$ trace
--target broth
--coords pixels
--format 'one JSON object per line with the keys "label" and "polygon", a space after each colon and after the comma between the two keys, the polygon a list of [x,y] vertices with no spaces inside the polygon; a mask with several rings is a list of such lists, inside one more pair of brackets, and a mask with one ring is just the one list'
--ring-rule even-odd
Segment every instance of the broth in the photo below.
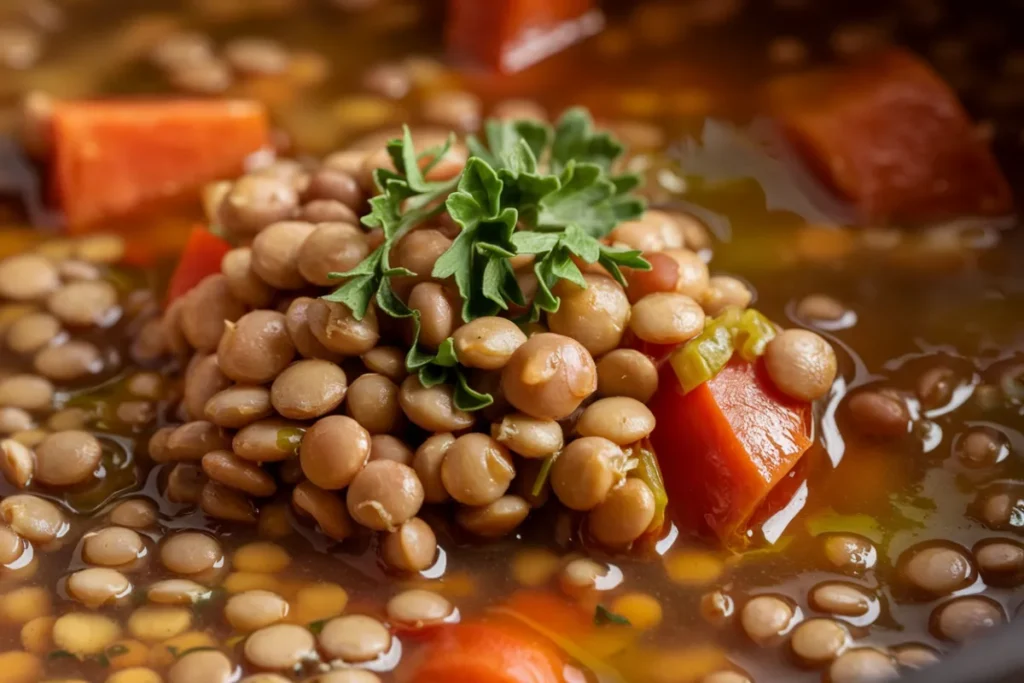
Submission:
{"label": "broth", "polygon": [[[168,392],[147,404],[154,417],[132,427],[117,410],[134,398],[126,385],[138,368],[129,347],[133,315],[113,327],[88,334],[108,360],[106,372],[57,389],[55,408],[82,407],[91,415],[88,429],[102,441],[104,478],[81,489],[32,488],[32,492],[62,506],[72,527],[56,550],[37,551],[38,565],[26,578],[9,571],[0,601],[0,651],[23,650],[25,621],[8,596],[27,587],[43,587],[52,604],[38,615],[78,610],[65,585],[68,574],[83,567],[81,534],[107,526],[113,503],[142,497],[157,505],[159,523],[139,530],[147,553],[126,573],[138,596],[155,580],[176,577],[160,563],[160,539],[175,530],[209,530],[231,566],[236,550],[269,538],[292,558],[285,568],[265,575],[225,566],[210,598],[191,608],[187,631],[208,634],[167,654],[155,635],[141,664],[161,672],[191,646],[216,643],[246,675],[256,670],[243,654],[244,640],[222,615],[227,597],[247,587],[275,590],[292,602],[291,622],[305,625],[337,616],[325,597],[299,608],[301,588],[329,581],[348,593],[344,612],[387,618],[385,603],[403,588],[426,587],[447,597],[464,621],[499,606],[522,587],[555,586],[563,559],[578,552],[607,565],[607,588],[585,599],[613,610],[624,593],[644,592],[660,604],[660,622],[607,645],[612,653],[574,662],[589,681],[694,682],[718,670],[739,670],[754,681],[826,681],[828,666],[800,659],[784,637],[758,648],[741,625],[741,608],[756,595],[780,595],[804,621],[829,614],[809,596],[823,581],[853,583],[871,597],[863,614],[839,618],[853,648],[921,645],[942,654],[957,646],[937,623],[937,608],[954,596],[981,595],[995,601],[1002,619],[1013,618],[1021,601],[1021,567],[1000,579],[978,574],[977,547],[999,539],[1020,546],[1023,477],[1020,367],[1024,367],[1020,233],[1001,221],[965,219],[914,230],[829,225],[777,208],[799,183],[784,177],[771,189],[743,177],[712,182],[688,173],[678,140],[703,140],[705,158],[729,163],[708,140],[707,120],[740,140],[756,108],[750,91],[767,76],[793,68],[764,59],[765,46],[785,31],[808,36],[808,66],[833,58],[829,51],[857,40],[824,26],[876,31],[928,53],[978,116],[991,123],[996,149],[1012,179],[1020,161],[1019,102],[1006,102],[1000,93],[1020,87],[1002,25],[945,6],[943,19],[926,26],[928,2],[885,11],[886,3],[858,3],[854,14],[836,6],[749,8],[732,20],[690,28],[674,2],[614,8],[605,33],[522,74],[502,79],[452,70],[438,62],[441,10],[435,3],[385,2],[356,15],[311,2],[151,2],[143,9],[85,0],[66,6],[67,28],[50,41],[38,66],[0,78],[0,94],[12,106],[28,88],[63,97],[169,92],[171,86],[144,57],[155,36],[184,27],[208,32],[219,43],[238,36],[269,36],[325,62],[329,74],[305,88],[266,78],[243,81],[228,93],[263,99],[290,140],[289,153],[319,156],[383,127],[422,121],[424,103],[433,91],[466,90],[479,94],[487,111],[510,97],[530,97],[552,113],[582,103],[632,145],[632,166],[645,172],[653,205],[695,211],[713,230],[711,274],[733,274],[751,285],[758,310],[784,326],[808,326],[831,341],[839,356],[839,380],[816,409],[818,440],[790,478],[795,493],[764,514],[750,550],[734,554],[702,534],[671,524],[658,538],[631,553],[613,553],[582,543],[564,509],[551,505],[532,513],[513,535],[485,542],[472,539],[441,507],[421,513],[438,534],[439,556],[427,571],[406,575],[388,570],[378,557],[378,541],[364,534],[336,544],[294,513],[286,491],[260,504],[288,521],[281,531],[271,532],[270,512],[255,526],[218,521],[191,504],[170,502],[164,492],[173,463],[152,463],[145,444],[156,428],[177,423],[176,378],[167,373]],[[120,288],[122,306],[133,289],[148,288],[158,303],[191,223],[203,216],[193,197],[185,204],[105,226],[158,256],[159,268],[100,267]],[[846,396],[868,385],[892,388],[907,401],[914,433],[889,442],[864,437],[852,422]],[[969,583],[925,597],[908,588],[903,569],[913,547],[933,540],[954,545],[971,563]],[[112,680],[120,652],[76,659],[55,646],[37,654],[44,679]],[[411,57],[423,82],[398,101],[370,95],[360,84],[370,66]],[[402,680],[423,645],[417,634],[401,634],[366,666],[386,681]],[[856,534],[870,540],[878,559],[862,572],[829,565],[827,540],[838,534]],[[54,242],[13,221],[0,231],[0,258]],[[952,393],[937,406],[922,406],[918,386],[929,369],[952,368]],[[800,301],[810,294],[825,294],[843,304],[838,321],[815,323],[800,315]],[[988,428],[999,445],[995,461],[978,466],[963,455],[968,432]],[[1004,523],[986,521],[985,502],[1002,491],[1011,493]],[[133,599],[97,612],[122,622],[141,604]],[[29,371],[26,359],[4,351],[0,375]],[[291,681],[319,673],[315,662],[282,673]],[[719,623],[711,617],[717,591],[732,603]],[[1004,75],[978,79],[977,71],[1001,59]],[[978,59],[949,64],[962,41]],[[20,491],[0,480],[3,499]],[[800,50],[775,42],[774,53]]]}

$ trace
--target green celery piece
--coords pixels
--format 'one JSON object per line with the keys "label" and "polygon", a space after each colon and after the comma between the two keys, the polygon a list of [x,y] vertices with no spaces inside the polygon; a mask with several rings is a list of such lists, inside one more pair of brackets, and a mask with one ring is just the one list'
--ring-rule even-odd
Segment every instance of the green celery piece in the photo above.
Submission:
{"label": "green celery piece", "polygon": [[744,360],[752,361],[763,355],[767,345],[776,335],[776,329],[773,323],[765,316],[755,309],[747,309],[743,313],[734,331],[734,345],[737,351]]}
{"label": "green celery piece", "polygon": [[674,351],[670,358],[670,362],[685,392],[691,391],[701,384],[713,378],[729,361],[733,352],[732,332],[726,324],[711,322],[700,335]]}
{"label": "green celery piece", "polygon": [[668,501],[668,496],[665,486],[663,476],[654,451],[642,446],[635,450],[638,454],[638,467],[633,471],[635,476],[643,481],[650,489],[654,495],[655,503],[655,515],[651,526],[655,528],[660,526],[664,522]]}

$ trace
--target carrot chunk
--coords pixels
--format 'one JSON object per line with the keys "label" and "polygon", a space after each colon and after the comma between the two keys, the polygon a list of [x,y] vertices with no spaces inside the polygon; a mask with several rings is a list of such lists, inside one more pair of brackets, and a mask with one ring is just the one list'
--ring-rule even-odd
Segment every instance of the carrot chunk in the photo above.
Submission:
{"label": "carrot chunk", "polygon": [[51,183],[70,230],[77,231],[107,218],[128,213],[149,202],[180,196],[210,181],[234,175],[242,170],[245,157],[268,145],[269,125],[263,105],[247,101],[212,101],[170,100],[151,101],[63,102],[55,105],[53,113],[53,134],[54,144]]}
{"label": "carrot chunk", "polygon": [[168,304],[186,293],[209,275],[221,272],[221,262],[226,253],[231,249],[231,245],[223,239],[211,233],[203,227],[199,226],[193,228],[169,283],[167,298]]}
{"label": "carrot chunk", "polygon": [[525,628],[503,623],[482,621],[454,625],[444,628],[426,648],[423,658],[415,670],[411,683],[563,683],[564,662],[552,646]]}
{"label": "carrot chunk", "polygon": [[742,534],[748,522],[778,483],[788,474],[811,445],[811,405],[785,397],[775,389],[761,364],[734,359],[712,379],[684,394],[669,363],[663,367],[658,390],[649,405],[658,423],[651,440],[659,459],[670,504],[686,524],[710,528],[726,545],[742,545]]}
{"label": "carrot chunk", "polygon": [[905,50],[893,49],[853,65],[778,78],[767,89],[769,107],[805,162],[837,193],[854,204],[863,220],[917,223],[965,214],[998,215],[1008,213],[1013,206],[1009,187],[989,147],[974,134],[973,125],[951,88],[923,61]]}
{"label": "carrot chunk", "polygon": [[446,38],[449,51],[457,58],[484,65],[489,68],[507,72],[519,71],[599,31],[603,26],[603,16],[592,0],[449,0],[446,30]]}

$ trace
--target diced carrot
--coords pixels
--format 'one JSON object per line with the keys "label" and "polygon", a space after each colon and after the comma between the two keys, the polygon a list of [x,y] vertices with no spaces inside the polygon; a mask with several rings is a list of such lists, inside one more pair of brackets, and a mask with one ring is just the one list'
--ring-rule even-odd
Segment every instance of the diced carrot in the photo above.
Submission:
{"label": "diced carrot", "polygon": [[998,215],[1008,213],[1013,206],[1009,186],[988,146],[975,133],[972,123],[953,91],[924,61],[902,49],[892,49],[855,64],[775,79],[767,88],[768,105],[790,141],[809,166],[840,195],[854,204],[865,221],[921,222],[964,214]]}
{"label": "diced carrot", "polygon": [[784,397],[771,383],[762,365],[735,359],[714,377],[685,395],[669,363],[663,367],[658,390],[649,405],[658,422],[651,439],[659,459],[672,510],[686,524],[712,530],[727,546],[743,545],[742,533],[748,522],[778,483],[788,474],[811,445],[811,405]]}
{"label": "diced carrot", "polygon": [[133,211],[152,201],[176,197],[197,189],[204,183],[242,172],[246,157],[268,145],[269,127],[266,112],[262,105],[251,101],[169,100],[149,101],[63,102],[55,104],[53,114],[53,136],[54,144],[51,183],[70,230],[79,231],[96,222]]}
{"label": "diced carrot", "polygon": [[449,0],[446,28],[447,47],[454,57],[506,72],[519,71],[599,31],[603,25],[603,17],[593,0]]}
{"label": "diced carrot", "polygon": [[502,622],[482,621],[452,625],[439,631],[436,638],[426,646],[421,659],[412,676],[411,683],[563,683],[564,661],[554,647],[524,627]]}
{"label": "diced carrot", "polygon": [[170,281],[167,294],[167,304],[188,292],[207,276],[220,272],[223,257],[231,249],[231,245],[225,240],[211,233],[204,227],[196,226],[192,230]]}

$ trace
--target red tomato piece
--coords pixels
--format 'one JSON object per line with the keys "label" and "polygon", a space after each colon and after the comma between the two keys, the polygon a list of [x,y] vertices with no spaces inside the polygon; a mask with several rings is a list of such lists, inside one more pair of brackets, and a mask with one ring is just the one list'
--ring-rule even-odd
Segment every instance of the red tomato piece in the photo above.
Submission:
{"label": "red tomato piece", "polygon": [[169,283],[167,298],[168,304],[186,293],[208,276],[221,272],[221,263],[224,256],[232,247],[227,241],[211,233],[204,227],[198,226],[193,228]]}
{"label": "red tomato piece", "polygon": [[446,28],[447,45],[453,56],[505,72],[519,71],[599,31],[603,26],[603,17],[593,0],[449,0]]}
{"label": "red tomato piece", "polygon": [[786,135],[807,164],[837,193],[854,204],[864,221],[922,222],[967,214],[1000,215],[1012,211],[1010,188],[989,147],[976,135],[972,123],[952,89],[921,59],[902,49],[892,49],[856,64],[775,79],[768,87],[769,108],[778,119]]}

